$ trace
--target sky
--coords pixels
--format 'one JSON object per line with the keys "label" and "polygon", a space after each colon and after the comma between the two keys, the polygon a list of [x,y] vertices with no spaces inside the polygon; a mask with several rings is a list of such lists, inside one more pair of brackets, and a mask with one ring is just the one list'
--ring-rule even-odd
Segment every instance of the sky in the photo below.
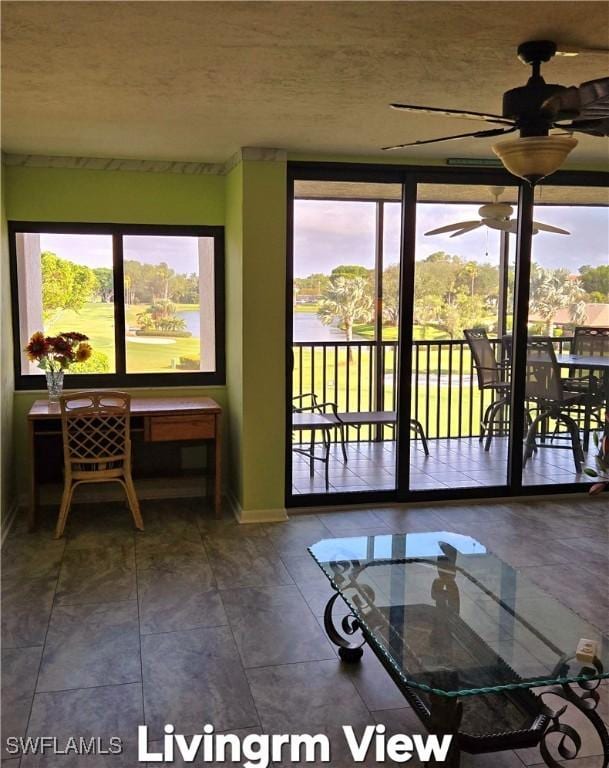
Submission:
{"label": "sky", "polygon": [[[374,267],[375,235],[375,203],[350,201],[296,200],[294,206],[294,273],[297,278],[317,272],[328,273],[339,264],[358,264],[370,268]],[[561,227],[572,232],[568,236],[543,232],[536,234],[533,240],[533,259],[543,267],[564,268],[575,274],[582,265],[596,266],[609,264],[609,207],[560,206],[536,206],[535,220]],[[479,205],[418,203],[417,209],[416,258],[420,260],[439,250],[470,260],[498,264],[500,233],[483,227],[455,238],[445,235],[424,236],[426,231],[448,224],[477,219]],[[399,261],[400,224],[400,203],[388,203],[385,207],[385,232],[384,255],[385,265]],[[511,235],[510,251],[513,259],[515,248],[515,235]]]}
{"label": "sky", "polygon": [[[151,264],[158,264],[164,261],[177,272],[183,274],[198,273],[198,237],[146,236],[130,236],[124,237],[124,258]],[[85,235],[41,234],[41,249],[52,251],[62,258],[91,267],[112,267],[112,237],[108,235]]]}
{"label": "sky", "polygon": [[[296,200],[294,214],[294,273],[297,278],[316,272],[328,273],[339,264],[360,264],[369,268],[374,267],[375,233],[375,203],[348,201]],[[536,206],[535,219],[567,229],[572,233],[568,236],[539,232],[533,239],[533,259],[542,266],[564,268],[575,274],[582,265],[598,266],[609,264],[609,207]],[[469,260],[498,264],[500,233],[483,227],[455,238],[446,235],[424,236],[426,231],[451,223],[477,219],[479,205],[419,203],[417,207],[416,258],[423,259],[435,251],[442,250]],[[197,237],[125,236],[125,258],[156,264],[165,261],[179,273],[198,273]],[[41,247],[60,256],[91,267],[112,266],[111,235],[74,235],[42,234]],[[385,207],[385,265],[399,261],[400,227],[400,203],[388,203]],[[512,235],[510,252],[513,257],[516,237]]]}

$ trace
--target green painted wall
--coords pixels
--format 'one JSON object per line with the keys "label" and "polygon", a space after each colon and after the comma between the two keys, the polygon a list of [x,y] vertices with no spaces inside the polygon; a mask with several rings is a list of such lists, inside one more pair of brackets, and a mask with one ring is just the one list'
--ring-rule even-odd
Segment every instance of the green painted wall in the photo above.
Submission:
{"label": "green painted wall", "polygon": [[284,449],[285,433],[285,269],[286,227],[286,164],[281,162],[244,161],[243,166],[243,379],[243,508],[247,510],[284,508],[285,467]]}
{"label": "green painted wall", "polygon": [[8,219],[21,220],[174,224],[199,224],[220,225],[224,224],[224,177],[206,174],[195,175],[126,171],[108,171],[22,167],[9,167],[5,169],[6,181],[6,215]]}
{"label": "green painted wall", "polygon": [[[9,167],[5,169],[6,196],[6,219],[11,220],[180,224],[224,225],[224,177],[204,174],[196,175],[117,171]],[[26,415],[33,401],[44,396],[45,392],[17,392],[14,397],[14,455],[18,460],[7,471],[9,475],[16,474],[18,496],[23,500],[27,487],[27,467],[22,458],[27,455],[26,434]],[[229,408],[225,387],[200,388],[131,389],[132,394],[180,396],[204,394],[217,400],[224,409]],[[9,355],[9,364],[6,369],[12,378],[12,359],[9,345],[2,344],[3,423],[3,444],[5,439],[5,425],[4,398],[5,356]],[[3,247],[2,258],[2,320],[11,302],[4,295],[10,283],[4,279],[4,270],[8,265],[8,257]]]}
{"label": "green painted wall", "polygon": [[286,172],[286,162],[246,160],[233,169],[227,177],[226,196],[227,284],[227,337],[229,420],[232,482],[231,486],[242,511],[276,510],[284,508],[285,301]]}
{"label": "green painted wall", "polygon": [[243,475],[242,471],[243,451],[242,431],[243,427],[243,237],[243,165],[239,164],[231,170],[226,179],[225,196],[226,310],[227,389],[229,405],[229,414],[226,426],[228,435],[229,457],[228,470],[230,478],[230,488],[239,504],[243,504]]}
{"label": "green painted wall", "polygon": [[13,432],[13,392],[14,386],[13,377],[11,313],[8,247],[5,210],[5,178],[2,177],[2,196],[0,216],[1,222],[0,239],[0,283],[1,297],[0,332],[2,340],[0,344],[0,496],[1,510],[0,519],[3,524],[13,504],[14,494]]}

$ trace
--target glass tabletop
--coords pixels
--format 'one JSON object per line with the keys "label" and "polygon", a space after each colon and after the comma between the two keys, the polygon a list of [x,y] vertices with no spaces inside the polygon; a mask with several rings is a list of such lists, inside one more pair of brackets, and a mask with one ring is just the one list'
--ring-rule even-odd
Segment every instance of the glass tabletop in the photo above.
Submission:
{"label": "glass tabletop", "polygon": [[[369,644],[405,685],[446,696],[461,696],[609,677],[609,638],[470,537],[450,532],[433,532],[353,537],[321,540],[308,550],[353,612]],[[594,642],[592,656],[576,655],[581,639]]]}

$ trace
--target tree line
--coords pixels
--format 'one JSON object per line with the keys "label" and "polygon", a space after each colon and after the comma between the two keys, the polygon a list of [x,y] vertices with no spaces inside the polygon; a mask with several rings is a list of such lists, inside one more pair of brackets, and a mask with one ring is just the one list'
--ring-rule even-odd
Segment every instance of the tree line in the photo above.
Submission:
{"label": "tree line", "polygon": [[[114,274],[112,268],[102,267],[93,268],[64,259],[49,250],[41,253],[43,315],[46,319],[59,311],[67,309],[78,311],[88,302],[112,303],[114,299]],[[143,263],[136,260],[125,260],[124,265],[125,287],[125,300],[127,304],[156,304],[163,302],[199,304],[199,282],[197,274],[180,274],[163,262],[157,265]]]}
{"label": "tree line", "polygon": [[[495,265],[468,260],[439,251],[416,263],[414,315],[415,323],[425,329],[433,327],[445,332],[452,338],[459,338],[464,328],[481,326],[496,330],[500,280],[499,268]],[[344,265],[334,268],[330,274],[316,273],[293,281],[296,303],[317,303],[319,319],[325,324],[337,323],[345,332],[346,339],[351,341],[354,325],[374,323],[375,271],[361,266]],[[555,316],[559,309],[568,308],[571,321],[577,324],[585,322],[585,303],[609,303],[609,266],[581,266],[578,277],[571,275],[568,270],[544,268],[534,264],[532,268],[530,294],[530,315],[540,326],[539,331],[553,336]],[[384,324],[394,326],[399,322],[399,264],[390,264],[382,272],[382,316]],[[511,306],[514,272],[509,269],[507,307]]]}

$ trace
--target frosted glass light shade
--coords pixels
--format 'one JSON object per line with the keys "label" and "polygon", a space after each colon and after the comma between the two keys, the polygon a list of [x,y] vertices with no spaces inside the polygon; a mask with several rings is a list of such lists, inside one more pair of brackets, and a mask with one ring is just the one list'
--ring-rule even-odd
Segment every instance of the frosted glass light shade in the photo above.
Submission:
{"label": "frosted glass light shade", "polygon": [[516,139],[499,142],[493,146],[493,150],[508,171],[514,175],[524,179],[533,184],[559,169],[568,155],[578,143],[576,138],[566,135],[551,135],[539,137],[523,137]]}

